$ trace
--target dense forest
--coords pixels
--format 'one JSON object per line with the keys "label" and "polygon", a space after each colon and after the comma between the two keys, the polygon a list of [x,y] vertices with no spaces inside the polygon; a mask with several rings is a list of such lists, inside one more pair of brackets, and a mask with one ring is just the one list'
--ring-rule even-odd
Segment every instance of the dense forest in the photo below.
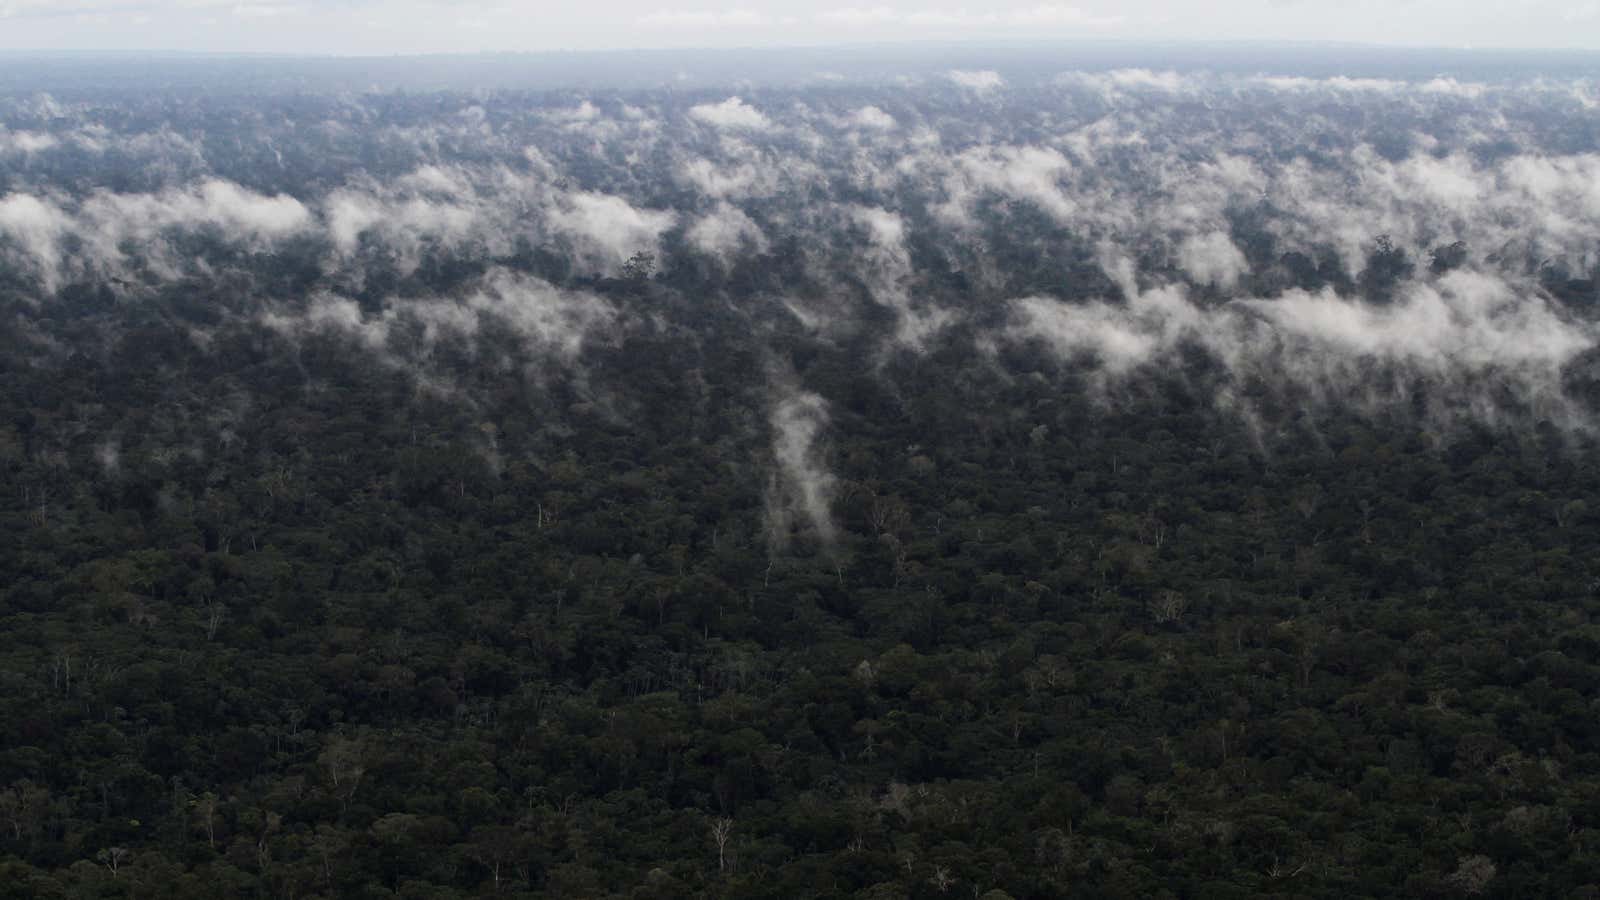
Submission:
{"label": "dense forest", "polygon": [[1041,77],[976,68],[884,81],[827,76],[791,86],[232,92],[142,86],[0,93],[0,898],[1600,897],[1600,475],[1600,80],[1461,72],[1420,79],[1072,67]]}

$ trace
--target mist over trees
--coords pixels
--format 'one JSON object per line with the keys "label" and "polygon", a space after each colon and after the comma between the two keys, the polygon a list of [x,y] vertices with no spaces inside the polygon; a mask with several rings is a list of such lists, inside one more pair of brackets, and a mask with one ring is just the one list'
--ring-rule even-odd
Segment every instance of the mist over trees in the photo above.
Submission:
{"label": "mist over trees", "polygon": [[0,67],[0,331],[0,897],[1587,896],[1600,890],[1595,694],[1600,685],[1595,443],[1600,392],[1600,83],[1591,71],[1393,65],[1362,70],[1081,64],[1027,54],[1024,64],[969,58],[864,78],[856,69],[653,86],[347,91],[262,63],[248,89],[121,90],[87,81],[51,93]]}

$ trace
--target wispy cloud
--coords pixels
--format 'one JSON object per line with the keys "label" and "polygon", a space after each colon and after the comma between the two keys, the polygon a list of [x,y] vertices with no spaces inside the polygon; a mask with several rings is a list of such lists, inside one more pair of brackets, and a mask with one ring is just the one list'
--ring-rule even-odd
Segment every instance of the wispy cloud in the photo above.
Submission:
{"label": "wispy cloud", "polygon": [[687,29],[746,29],[763,28],[796,23],[797,19],[791,16],[775,16],[747,9],[731,8],[719,10],[693,9],[661,9],[636,19],[636,24],[648,28]]}
{"label": "wispy cloud", "polygon": [[1106,16],[1088,12],[1079,7],[1060,4],[1040,4],[1022,8],[976,11],[964,8],[909,10],[886,6],[837,8],[817,13],[816,20],[822,24],[855,28],[894,26],[929,29],[995,28],[1072,28],[1095,29],[1115,27],[1127,23],[1126,17],[1119,15]]}
{"label": "wispy cloud", "polygon": [[979,92],[986,92],[995,90],[1004,86],[1005,80],[998,72],[991,70],[952,70],[946,73],[947,78],[960,87]]}
{"label": "wispy cloud", "polygon": [[710,103],[693,106],[688,112],[691,117],[707,124],[722,128],[750,130],[763,130],[769,127],[771,122],[762,112],[747,104],[740,98],[735,96],[718,103]]}

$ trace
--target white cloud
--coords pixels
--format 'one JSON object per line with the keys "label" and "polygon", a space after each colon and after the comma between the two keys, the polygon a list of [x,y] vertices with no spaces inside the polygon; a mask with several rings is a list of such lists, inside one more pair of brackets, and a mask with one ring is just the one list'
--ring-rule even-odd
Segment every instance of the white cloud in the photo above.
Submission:
{"label": "white cloud", "polygon": [[713,210],[697,220],[686,232],[687,239],[700,252],[726,262],[742,251],[760,253],[765,252],[767,245],[766,237],[758,225],[741,210],[725,202],[720,202]]}
{"label": "white cloud", "polygon": [[849,118],[850,123],[857,127],[878,130],[893,130],[897,125],[896,120],[889,114],[876,106],[869,105],[856,110]]}
{"label": "white cloud", "polygon": [[1123,68],[1102,72],[1079,72],[1067,73],[1062,80],[1068,83],[1081,83],[1105,92],[1120,90],[1176,93],[1190,86],[1191,78],[1173,71],[1155,71],[1144,68]]}
{"label": "white cloud", "polygon": [[1298,76],[1271,76],[1261,75],[1251,80],[1255,83],[1275,90],[1301,92],[1324,90],[1389,93],[1405,89],[1406,82],[1389,79],[1369,78],[1353,78],[1341,76],[1320,79]]}
{"label": "white cloud", "polygon": [[46,133],[27,131],[7,131],[0,127],[0,155],[11,153],[30,155],[52,149],[59,144],[58,138]]}
{"label": "white cloud", "polygon": [[0,199],[0,237],[15,241],[29,258],[30,267],[53,289],[59,268],[58,243],[71,224],[70,218],[54,203],[28,194],[13,194]]}
{"label": "white cloud", "polygon": [[1462,82],[1453,78],[1437,77],[1422,84],[1419,90],[1429,93],[1455,96],[1467,99],[1476,99],[1482,96],[1488,88],[1485,84],[1474,82]]}
{"label": "white cloud", "polygon": [[670,211],[641,210],[634,207],[621,197],[593,192],[577,192],[564,197],[550,215],[552,227],[572,239],[574,252],[583,260],[603,272],[616,272],[625,260],[637,252],[657,252],[660,234],[675,223],[676,214]]}
{"label": "white cloud", "polygon": [[824,24],[856,28],[872,27],[893,24],[903,19],[903,14],[891,8],[881,6],[869,8],[850,7],[830,10],[819,13],[816,17],[818,21]]}
{"label": "white cloud", "polygon": [[686,159],[680,166],[680,175],[702,193],[710,197],[731,199],[770,195],[777,191],[779,185],[776,173],[771,166],[753,162],[744,162],[721,166],[710,160],[702,157]]}
{"label": "white cloud", "polygon": [[602,298],[587,293],[559,289],[541,280],[517,273],[497,269],[490,272],[476,288],[468,294],[464,306],[478,315],[491,315],[505,322],[526,339],[568,358],[577,356],[586,342],[596,334],[610,327],[617,317],[617,311]]}
{"label": "white cloud", "polygon": [[744,9],[689,10],[665,9],[656,11],[636,19],[638,25],[649,28],[686,29],[743,29],[765,27],[775,25],[777,20],[766,14]]}
{"label": "white cloud", "polygon": [[[1041,296],[1014,300],[1011,339],[1039,339],[1064,357],[1091,355],[1104,378],[1116,379],[1170,359],[1182,342],[1194,342],[1210,350],[1237,384],[1258,373],[1269,373],[1274,382],[1343,403],[1406,402],[1410,390],[1366,396],[1373,366],[1382,366],[1405,385],[1427,378],[1436,405],[1428,414],[1441,421],[1467,416],[1495,419],[1505,398],[1533,404],[1549,415],[1573,415],[1561,392],[1561,368],[1573,358],[1596,345],[1597,329],[1568,318],[1534,293],[1516,289],[1499,277],[1469,270],[1454,271],[1435,282],[1406,284],[1393,304],[1377,305],[1324,290],[1314,293],[1294,289],[1271,299],[1247,299],[1209,310],[1192,303],[1180,287],[1167,285],[1142,291],[1132,284],[1132,264],[1120,257],[1104,263],[1127,296],[1126,303],[1067,303]],[[1476,382],[1489,374],[1510,390],[1503,394],[1485,391]],[[1238,398],[1226,387],[1217,399],[1223,405]]]}
{"label": "white cloud", "polygon": [[258,3],[246,3],[233,6],[231,12],[235,17],[250,19],[262,19],[303,14],[307,9],[298,4]]}
{"label": "white cloud", "polygon": [[285,195],[265,196],[220,179],[208,178],[188,188],[173,188],[157,193],[125,194],[102,191],[90,195],[74,211],[30,195],[13,195],[0,202],[0,233],[10,235],[33,259],[33,268],[49,287],[55,284],[67,262],[61,251],[61,242],[68,233],[79,239],[79,263],[106,273],[123,263],[125,246],[135,246],[148,265],[170,276],[189,261],[168,258],[164,230],[216,228],[226,240],[260,247],[312,229],[316,222],[308,209],[294,198]]}
{"label": "white cloud", "polygon": [[944,183],[949,198],[937,211],[945,220],[955,224],[966,224],[970,221],[971,206],[980,194],[989,192],[1035,204],[1059,222],[1071,222],[1079,206],[1063,187],[1063,180],[1072,170],[1072,163],[1054,148],[1025,145],[980,147],[964,152],[953,160],[954,170]]}
{"label": "white cloud", "polygon": [[1217,285],[1230,290],[1248,269],[1248,261],[1226,233],[1216,231],[1205,234],[1188,236],[1180,245],[1178,251],[1178,263],[1196,283]]}
{"label": "white cloud", "polygon": [[769,423],[773,433],[772,452],[777,465],[767,502],[769,535],[775,550],[786,542],[788,531],[789,508],[797,507],[825,546],[833,544],[837,535],[830,510],[837,480],[826,468],[822,435],[828,421],[827,403],[818,395],[787,383],[779,387],[769,415]]}
{"label": "white cloud", "polygon": [[250,242],[272,242],[306,230],[315,223],[309,210],[295,198],[285,195],[265,196],[221,179],[209,178],[190,188],[169,190],[152,194],[126,194],[103,192],[91,196],[80,209],[80,227],[97,240],[108,255],[118,255],[117,246],[130,239],[153,244],[161,229],[215,226],[231,239]]}
{"label": "white cloud", "polygon": [[592,122],[602,117],[599,109],[590,101],[585,99],[576,107],[555,109],[544,113],[545,117],[554,121],[570,124]]}
{"label": "white cloud", "polygon": [[304,230],[311,222],[310,212],[297,199],[284,195],[265,196],[220,179],[212,179],[204,182],[191,204],[189,195],[179,195],[179,214],[212,221],[233,232],[274,239]]}
{"label": "white cloud", "polygon": [[745,103],[741,98],[735,96],[718,103],[710,103],[695,105],[688,111],[691,117],[705,123],[719,128],[753,130],[764,130],[770,127],[771,122],[763,113]]}
{"label": "white cloud", "polygon": [[1124,24],[1128,19],[1118,14],[1109,16],[1092,14],[1078,7],[1060,4],[1040,4],[1002,14],[1005,24],[1019,26],[1092,28],[1108,28]]}
{"label": "white cloud", "polygon": [[355,252],[363,235],[372,233],[402,251],[403,258],[412,263],[417,247],[426,239],[439,239],[447,245],[460,245],[485,223],[473,208],[445,199],[435,200],[419,197],[400,198],[383,196],[368,191],[344,189],[333,193],[324,205],[326,228],[335,246],[343,254]]}
{"label": "white cloud", "polygon": [[1003,77],[993,70],[951,70],[946,73],[947,78],[960,87],[980,93],[986,93],[1003,87],[1005,83]]}
{"label": "white cloud", "polygon": [[950,314],[942,309],[915,306],[909,289],[912,272],[909,250],[906,245],[906,224],[900,215],[883,208],[854,205],[842,209],[849,221],[864,230],[867,238],[865,245],[857,249],[855,261],[861,278],[868,286],[874,301],[895,310],[899,317],[896,340],[905,345],[919,347],[950,320]]}
{"label": "white cloud", "polygon": [[826,25],[861,29],[891,26],[927,29],[994,29],[1045,28],[1102,29],[1123,24],[1127,20],[1122,16],[1106,16],[1089,13],[1076,6],[1046,3],[1021,8],[975,11],[966,8],[907,10],[886,6],[837,8],[817,14],[817,21]]}
{"label": "white cloud", "polygon": [[1488,85],[1478,82],[1463,82],[1454,78],[1441,76],[1424,81],[1412,82],[1383,78],[1336,76],[1325,78],[1259,75],[1248,79],[1248,83],[1280,91],[1305,93],[1321,91],[1391,94],[1414,91],[1426,94],[1455,96],[1470,99],[1478,99],[1489,89]]}
{"label": "white cloud", "polygon": [[587,341],[610,328],[617,318],[617,310],[601,298],[585,292],[564,290],[527,275],[496,268],[468,287],[461,296],[428,296],[412,298],[388,298],[382,310],[368,315],[355,301],[325,291],[313,296],[303,310],[274,309],[260,315],[261,324],[288,336],[331,331],[350,336],[389,365],[413,370],[416,360],[401,358],[390,348],[390,339],[399,324],[412,321],[422,326],[421,353],[426,356],[446,333],[470,340],[480,333],[485,318],[500,322],[523,339],[531,350],[568,359],[578,356]]}

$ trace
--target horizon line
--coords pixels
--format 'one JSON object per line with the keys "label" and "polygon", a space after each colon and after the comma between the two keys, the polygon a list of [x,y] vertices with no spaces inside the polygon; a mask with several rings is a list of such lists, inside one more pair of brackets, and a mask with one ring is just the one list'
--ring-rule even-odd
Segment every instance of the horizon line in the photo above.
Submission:
{"label": "horizon line", "polygon": [[950,49],[1086,47],[1142,49],[1175,48],[1195,49],[1216,48],[1355,50],[1388,53],[1451,53],[1483,55],[1546,53],[1591,56],[1600,62],[1600,49],[1578,46],[1501,46],[1381,43],[1356,41],[1291,39],[1145,39],[1106,37],[1081,37],[1077,38],[889,39],[783,44],[756,44],[732,46],[626,46],[599,48],[548,48],[523,50],[437,51],[411,51],[387,53],[303,53],[284,51],[197,50],[172,48],[131,49],[68,47],[34,48],[0,48],[0,59],[162,60],[255,61],[345,61],[419,59],[470,59],[694,53],[733,54],[750,52],[773,53],[816,51],[866,52],[875,50]]}

